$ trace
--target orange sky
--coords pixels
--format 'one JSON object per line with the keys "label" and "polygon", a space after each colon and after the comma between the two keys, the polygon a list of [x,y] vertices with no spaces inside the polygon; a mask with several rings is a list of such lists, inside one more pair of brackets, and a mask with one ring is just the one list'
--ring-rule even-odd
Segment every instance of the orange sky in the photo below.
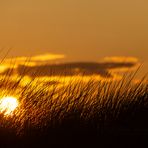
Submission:
{"label": "orange sky", "polygon": [[143,62],[147,63],[148,47],[148,10],[147,8],[148,4],[147,0],[83,0],[14,0],[0,0],[0,48],[8,49],[9,47],[13,47],[13,50],[8,54],[15,56],[27,56],[48,53],[63,54],[67,56],[67,60],[78,61],[97,61],[103,57],[116,56],[125,56],[136,57]]}

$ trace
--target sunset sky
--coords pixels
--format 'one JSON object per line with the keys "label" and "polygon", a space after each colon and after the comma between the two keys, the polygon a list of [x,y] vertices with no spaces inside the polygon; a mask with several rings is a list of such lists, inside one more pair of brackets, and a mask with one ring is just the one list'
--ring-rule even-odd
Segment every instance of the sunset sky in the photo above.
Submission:
{"label": "sunset sky", "polygon": [[[34,56],[49,53],[64,55],[66,61],[98,61],[106,57],[118,56],[127,57],[125,56],[137,58],[142,62],[145,63],[145,67],[148,68],[148,62],[147,58],[148,52],[148,0],[51,0],[0,0],[0,48],[4,48],[5,50],[12,48],[8,56]],[[0,57],[4,57],[4,53],[1,53]]]}

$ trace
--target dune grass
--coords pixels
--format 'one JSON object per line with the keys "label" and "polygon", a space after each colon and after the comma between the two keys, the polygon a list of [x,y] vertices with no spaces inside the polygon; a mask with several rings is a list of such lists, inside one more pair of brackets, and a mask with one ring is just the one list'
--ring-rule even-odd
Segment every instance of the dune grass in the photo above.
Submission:
{"label": "dune grass", "polygon": [[67,85],[55,83],[51,84],[44,83],[44,81],[40,82],[38,78],[30,80],[29,84],[21,86],[21,82],[24,81],[24,77],[20,76],[14,81],[10,80],[11,71],[6,75],[1,77],[0,82],[0,96],[13,96],[17,97],[19,101],[19,105],[12,115],[7,117],[2,113],[0,113],[0,136],[9,146],[9,140],[19,144],[18,139],[23,143],[41,142],[42,144],[46,141],[48,143],[53,143],[59,140],[64,141],[64,138],[74,141],[80,139],[80,141],[87,141],[87,139],[97,140],[103,135],[107,134],[112,135],[133,134],[137,132],[143,132],[147,134],[148,130],[148,121],[147,117],[148,113],[148,88],[147,77],[143,77],[140,82],[133,84],[135,73],[125,76],[119,81],[99,81],[92,77],[86,82],[81,79],[76,79],[73,77]]}

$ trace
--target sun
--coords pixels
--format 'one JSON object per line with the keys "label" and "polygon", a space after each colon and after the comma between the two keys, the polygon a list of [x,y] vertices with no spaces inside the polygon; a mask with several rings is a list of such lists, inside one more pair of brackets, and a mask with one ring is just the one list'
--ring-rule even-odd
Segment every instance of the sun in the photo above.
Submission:
{"label": "sun", "polygon": [[4,97],[0,99],[0,112],[3,113],[5,114],[3,115],[11,115],[16,108],[17,108],[19,103],[18,102],[17,98],[9,96],[5,97]]}

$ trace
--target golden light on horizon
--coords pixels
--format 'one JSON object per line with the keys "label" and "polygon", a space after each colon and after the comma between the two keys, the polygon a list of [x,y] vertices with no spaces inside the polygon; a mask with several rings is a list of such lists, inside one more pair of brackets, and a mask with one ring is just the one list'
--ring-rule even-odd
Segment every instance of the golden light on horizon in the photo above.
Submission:
{"label": "golden light on horizon", "polygon": [[11,115],[16,108],[17,108],[19,103],[18,102],[17,98],[10,96],[6,96],[8,97],[3,97],[0,101],[0,112],[7,116],[7,115]]}

